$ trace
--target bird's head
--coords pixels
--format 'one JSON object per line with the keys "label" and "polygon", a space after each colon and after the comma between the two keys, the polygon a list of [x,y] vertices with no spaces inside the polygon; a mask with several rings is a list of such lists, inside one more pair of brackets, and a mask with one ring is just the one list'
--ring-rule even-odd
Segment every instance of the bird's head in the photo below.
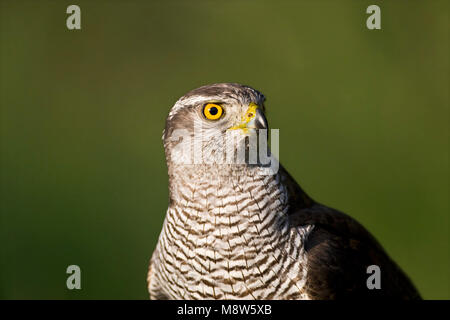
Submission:
{"label": "bird's head", "polygon": [[[242,151],[248,153],[250,140],[256,143],[259,129],[269,129],[264,113],[264,103],[265,97],[258,91],[250,87],[233,83],[219,83],[200,87],[191,91],[179,99],[172,108],[167,118],[163,138],[166,155],[168,163],[191,164],[227,163],[232,159],[230,154],[233,153],[233,161],[239,162],[238,158]],[[247,154],[244,159],[249,159]]]}

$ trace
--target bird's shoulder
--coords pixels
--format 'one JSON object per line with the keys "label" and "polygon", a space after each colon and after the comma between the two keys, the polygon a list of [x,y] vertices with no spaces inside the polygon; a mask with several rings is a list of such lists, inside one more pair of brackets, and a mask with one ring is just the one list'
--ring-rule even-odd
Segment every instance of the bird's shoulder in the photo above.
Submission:
{"label": "bird's shoulder", "polygon": [[[358,222],[347,214],[318,203],[305,194],[289,174],[283,169],[282,175],[288,192],[290,207],[288,213],[290,226],[294,228],[313,226],[304,241],[304,248],[307,260],[307,267],[308,273],[306,285],[310,299],[362,298],[366,297],[383,298],[389,297],[396,298],[421,298],[408,278],[396,264],[387,254],[375,238]],[[381,269],[382,284],[381,289],[368,289],[367,280],[370,275],[367,268],[372,265],[376,265]]]}
{"label": "bird's shoulder", "polygon": [[[308,210],[304,209],[292,214],[291,219],[292,225],[298,227],[305,225],[312,225],[313,229],[305,240],[304,249],[306,254],[308,275],[306,285],[310,297],[314,299],[367,298],[388,298],[415,299],[420,297],[410,280],[390,257],[372,235],[361,225],[349,216],[321,205],[316,205]],[[369,266],[379,267],[381,288],[375,288],[369,289],[367,282],[373,271],[369,271]]]}

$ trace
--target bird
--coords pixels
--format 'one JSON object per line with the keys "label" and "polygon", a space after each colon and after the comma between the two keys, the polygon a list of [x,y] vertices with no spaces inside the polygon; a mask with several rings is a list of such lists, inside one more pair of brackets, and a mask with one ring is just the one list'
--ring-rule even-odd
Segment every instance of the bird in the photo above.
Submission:
{"label": "bird", "polygon": [[[168,172],[169,204],[157,244],[151,256],[147,276],[147,285],[150,299],[177,299],[198,300],[203,299],[308,300],[361,299],[421,299],[419,293],[409,278],[389,256],[376,239],[359,223],[349,215],[315,201],[305,192],[281,164],[271,169],[259,159],[250,161],[251,141],[267,141],[268,122],[266,116],[265,96],[252,87],[235,83],[215,83],[192,90],[178,100],[169,112],[163,132],[163,141]],[[371,275],[368,268],[375,266],[379,272],[379,284],[375,287],[369,285]],[[269,148],[267,155],[273,161],[278,160]],[[233,153],[227,162],[224,154]],[[239,149],[245,156],[238,159]]]}

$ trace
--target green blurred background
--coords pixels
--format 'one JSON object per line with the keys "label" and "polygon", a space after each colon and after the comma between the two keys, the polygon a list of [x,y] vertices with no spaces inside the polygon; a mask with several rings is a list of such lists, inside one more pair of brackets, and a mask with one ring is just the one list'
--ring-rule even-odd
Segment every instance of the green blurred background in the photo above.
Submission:
{"label": "green blurred background", "polygon": [[[280,160],[314,199],[346,212],[364,224],[409,275],[426,299],[449,299],[449,130],[449,50],[448,1],[194,1],[187,2],[105,1],[0,1],[0,170],[1,204],[0,239],[0,297],[10,299],[147,299],[146,280],[147,265],[158,236],[167,206],[167,178],[161,136],[167,111],[181,95],[198,86],[215,82],[238,82],[254,86],[267,96],[268,119],[271,127],[280,129]],[[81,7],[82,31],[69,31],[66,27],[66,7],[74,2]],[[367,6],[375,3],[381,6],[382,30],[369,31],[365,26]],[[66,267],[71,264],[80,265],[82,272],[82,290],[66,290]]]}

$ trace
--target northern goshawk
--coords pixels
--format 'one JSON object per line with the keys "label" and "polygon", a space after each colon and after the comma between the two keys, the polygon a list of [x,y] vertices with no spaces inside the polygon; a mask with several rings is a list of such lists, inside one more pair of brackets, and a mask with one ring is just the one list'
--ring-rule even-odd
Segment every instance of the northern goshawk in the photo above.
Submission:
{"label": "northern goshawk", "polygon": [[[316,202],[307,195],[281,165],[274,170],[260,160],[262,153],[258,153],[256,158],[250,155],[255,141],[259,152],[267,136],[259,133],[268,128],[265,116],[264,96],[256,90],[240,84],[224,83],[204,86],[191,91],[177,101],[168,115],[163,136],[169,179],[169,205],[159,240],[151,258],[148,276],[148,288],[151,299],[293,299],[386,298],[415,299],[420,297],[410,280],[388,256],[376,240],[357,222],[345,214]],[[368,266],[375,266],[380,272],[381,288],[368,288]],[[275,157],[268,152],[269,160],[276,161]]]}

